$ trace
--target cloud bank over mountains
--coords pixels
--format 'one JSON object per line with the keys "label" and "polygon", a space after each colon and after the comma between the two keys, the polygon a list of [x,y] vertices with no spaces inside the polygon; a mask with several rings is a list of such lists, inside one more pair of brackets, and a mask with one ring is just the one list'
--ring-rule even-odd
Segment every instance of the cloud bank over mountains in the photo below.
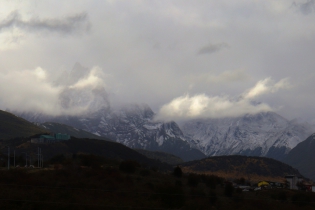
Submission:
{"label": "cloud bank over mountains", "polygon": [[[314,0],[275,0],[234,0],[170,1],[166,0],[138,1],[91,1],[79,0],[57,1],[25,1],[13,0],[1,2],[0,13],[0,88],[0,109],[14,108],[23,110],[34,109],[49,113],[71,113],[70,107],[75,106],[74,113],[97,106],[88,102],[96,97],[100,104],[102,100],[96,94],[103,85],[112,100],[129,103],[146,103],[157,113],[165,119],[173,115],[178,118],[202,115],[220,117],[240,114],[247,110],[254,113],[260,110],[275,110],[280,114],[289,119],[297,118],[314,119],[313,106],[315,99],[313,88],[315,59],[315,30],[314,23],[315,19]],[[76,61],[90,69],[99,66],[92,75],[84,75],[81,79],[63,84],[56,85],[57,76],[72,69]],[[83,103],[65,96],[78,94],[85,98]],[[177,107],[183,109],[172,113]]]}
{"label": "cloud bank over mountains", "polygon": [[[64,72],[56,72],[52,76],[47,71],[38,66],[35,70],[11,71],[0,75],[0,89],[7,89],[7,91],[0,93],[0,98],[8,98],[1,103],[12,110],[23,112],[33,111],[50,115],[71,115],[84,114],[89,111],[93,111],[90,106],[98,100],[93,92],[98,89],[104,92],[98,96],[103,98],[100,103],[104,103],[105,107],[110,107],[110,102],[106,90],[108,86],[105,82],[107,78],[101,68],[96,66],[90,69],[84,67],[77,63],[70,73]],[[186,95],[178,97],[161,107],[156,116],[156,120],[180,120],[196,118],[211,118],[234,117],[240,116],[248,113],[251,114],[275,110],[266,103],[253,103],[260,95],[276,93],[278,90],[291,88],[287,77],[275,83],[270,77],[257,82],[255,86],[236,97],[224,96],[209,96],[205,94],[197,94],[193,96]],[[97,109],[98,107],[92,107]]]}
{"label": "cloud bank over mountains", "polygon": [[[0,89],[5,91],[0,91],[0,98],[5,100],[1,100],[2,106],[8,109],[21,112],[38,112],[44,114],[56,116],[61,115],[70,115],[85,114],[93,108],[108,107],[110,103],[107,101],[105,87],[106,87],[105,80],[106,77],[100,68],[96,66],[90,69],[86,69],[76,80],[73,80],[73,73],[85,68],[81,66],[73,69],[69,74],[66,72],[55,72],[55,75],[49,74],[47,70],[38,67],[32,70],[12,71],[0,74]],[[104,97],[100,99],[102,104],[98,107],[90,107],[99,100],[97,97]]]}
{"label": "cloud bank over mountains", "polygon": [[[77,63],[70,73],[64,72],[56,72],[53,76],[39,66],[35,70],[13,71],[7,72],[4,74],[0,74],[0,89],[7,89],[7,91],[0,93],[0,98],[8,98],[1,103],[12,110],[23,112],[33,111],[50,115],[71,115],[84,114],[89,111],[95,111],[102,106],[92,107],[96,110],[91,110],[91,105],[99,100],[97,97],[102,97],[100,102],[105,107],[110,107],[111,105],[106,89],[109,88],[106,82],[107,77],[100,67],[96,66],[90,69],[84,67]],[[257,82],[255,86],[243,92],[241,95],[232,97],[227,95],[219,96],[209,96],[205,94],[197,94],[190,97],[189,94],[175,98],[170,102],[162,106],[156,116],[156,120],[181,120],[197,118],[211,118],[234,117],[240,116],[248,113],[251,114],[275,110],[266,103],[256,103],[255,99],[262,95],[274,94],[282,89],[290,89],[289,78],[282,79],[276,83],[270,77]],[[101,94],[95,95],[95,90],[102,90]],[[119,102],[124,103],[124,101]]]}
{"label": "cloud bank over mountains", "polygon": [[286,89],[290,87],[288,79],[283,79],[276,83],[269,78],[259,81],[254,87],[249,90],[244,92],[241,96],[235,98],[227,96],[208,96],[205,94],[200,94],[192,96],[186,95],[174,99],[169,103],[162,106],[157,115],[155,119],[162,120],[180,120],[202,118],[213,118],[236,117],[241,116],[245,114],[255,114],[261,112],[274,111],[274,109],[265,103],[254,103],[254,101],[259,95],[274,93],[281,89]]}

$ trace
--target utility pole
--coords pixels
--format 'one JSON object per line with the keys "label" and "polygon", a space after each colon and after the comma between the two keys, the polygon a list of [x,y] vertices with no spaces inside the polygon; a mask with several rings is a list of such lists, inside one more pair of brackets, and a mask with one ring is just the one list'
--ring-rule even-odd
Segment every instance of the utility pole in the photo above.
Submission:
{"label": "utility pole", "polygon": [[10,147],[8,145],[8,171],[10,168]]}
{"label": "utility pole", "polygon": [[14,151],[14,168],[15,166],[15,149]]}
{"label": "utility pole", "polygon": [[43,164],[43,158],[41,152],[41,148],[38,147],[38,154],[37,152],[38,160],[38,168],[41,168]]}
{"label": "utility pole", "polygon": [[40,151],[39,155],[39,159],[40,163],[39,161],[40,165],[40,169],[42,166],[42,159],[41,161],[42,157],[41,152],[41,148],[39,148],[39,153]]}

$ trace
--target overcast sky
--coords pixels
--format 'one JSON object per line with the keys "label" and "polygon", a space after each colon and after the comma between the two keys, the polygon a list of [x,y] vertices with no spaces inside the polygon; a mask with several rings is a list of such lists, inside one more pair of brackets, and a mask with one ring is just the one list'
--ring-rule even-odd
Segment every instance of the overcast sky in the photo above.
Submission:
{"label": "overcast sky", "polygon": [[8,0],[0,2],[0,108],[53,110],[60,88],[53,85],[52,81],[63,71],[70,71],[76,62],[102,73],[101,78],[111,99],[126,102],[147,103],[157,114],[160,119],[182,119],[200,117],[216,117],[237,116],[247,113],[256,113],[260,111],[275,111],[288,119],[301,118],[308,120],[315,119],[314,105],[315,101],[315,0],[193,0],[189,1],[177,0],[139,0],[127,1],[101,0],[33,1]]}

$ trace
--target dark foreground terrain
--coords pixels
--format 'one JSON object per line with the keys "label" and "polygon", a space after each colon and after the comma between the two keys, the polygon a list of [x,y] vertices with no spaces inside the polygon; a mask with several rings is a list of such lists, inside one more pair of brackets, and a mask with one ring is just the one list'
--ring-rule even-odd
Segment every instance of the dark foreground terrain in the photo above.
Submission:
{"label": "dark foreground terrain", "polygon": [[60,155],[56,156],[45,162],[46,167],[41,169],[33,168],[18,168],[7,170],[3,167],[0,171],[0,209],[73,209],[77,210],[84,209],[269,209],[315,209],[315,193],[289,190],[285,189],[272,189],[257,191],[243,191],[239,189],[235,189],[223,178],[212,175],[182,174],[180,168],[167,172],[160,172],[155,168],[143,166],[134,161],[123,161],[113,160],[99,156],[82,154],[77,154],[70,157]]}

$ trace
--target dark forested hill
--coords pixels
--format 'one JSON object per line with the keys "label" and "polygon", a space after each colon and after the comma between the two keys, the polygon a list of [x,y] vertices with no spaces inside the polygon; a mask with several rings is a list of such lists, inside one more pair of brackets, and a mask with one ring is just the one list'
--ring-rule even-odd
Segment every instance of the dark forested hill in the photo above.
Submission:
{"label": "dark forested hill", "polygon": [[30,122],[27,121],[8,112],[7,112],[0,110],[0,139],[8,139],[18,137],[27,137],[35,134],[48,132],[48,131],[35,125]]}
{"label": "dark forested hill", "polygon": [[287,163],[298,169],[303,175],[315,180],[315,165],[314,167],[315,159],[315,134],[313,134],[304,141],[300,143],[288,153],[287,157],[283,161]]}
{"label": "dark forested hill", "polygon": [[172,165],[176,165],[185,162],[182,159],[174,155],[168,153],[156,151],[151,151],[139,149],[136,149],[136,151],[148,157],[149,158],[159,160],[159,161],[167,163]]}
{"label": "dark forested hill", "polygon": [[87,139],[79,139],[72,137],[71,140],[57,142],[55,143],[37,144],[31,143],[29,138],[16,138],[4,143],[0,141],[0,149],[5,150],[5,146],[10,146],[11,150],[15,150],[16,156],[24,155],[26,152],[30,156],[33,161],[36,161],[38,148],[41,148],[41,153],[46,161],[47,160],[57,155],[63,155],[66,157],[71,157],[75,154],[90,154],[99,156],[114,160],[122,161],[123,160],[132,160],[137,162],[144,166],[158,168],[164,170],[172,170],[171,166],[165,163],[159,162],[161,161],[151,159],[119,143],[108,141],[103,140]]}
{"label": "dark forested hill", "polygon": [[284,179],[284,176],[290,174],[301,175],[298,170],[286,164],[276,160],[270,158],[258,157],[254,157],[240,156],[234,155],[236,156],[221,156],[211,157],[196,161],[187,162],[182,164],[183,170],[186,172],[190,172],[220,175],[224,177],[231,177],[235,178],[239,177],[243,177],[249,180],[275,179],[282,180]]}

